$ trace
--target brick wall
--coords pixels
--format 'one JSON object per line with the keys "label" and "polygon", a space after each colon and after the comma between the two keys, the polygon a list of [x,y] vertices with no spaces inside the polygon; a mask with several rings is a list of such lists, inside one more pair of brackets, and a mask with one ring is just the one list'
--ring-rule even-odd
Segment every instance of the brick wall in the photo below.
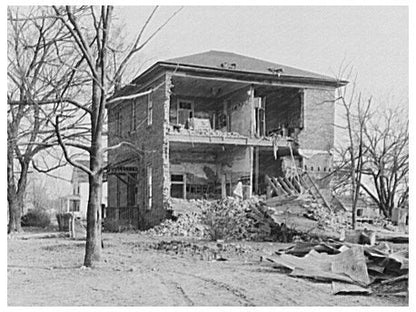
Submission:
{"label": "brick wall", "polygon": [[[148,125],[147,119],[148,111],[148,96],[143,96],[132,100],[128,100],[110,108],[108,112],[109,116],[108,129],[109,133],[108,138],[108,145],[112,146],[122,141],[126,141],[132,143],[139,149],[145,153],[140,155],[135,151],[128,147],[123,147],[109,153],[109,160],[110,164],[127,158],[133,158],[133,162],[139,169],[139,181],[136,201],[139,211],[139,222],[138,224],[140,228],[148,228],[160,222],[165,216],[165,211],[163,203],[164,185],[165,184],[163,171],[165,151],[164,152],[165,110],[165,103],[167,94],[165,80],[167,76],[163,76],[142,90],[138,88],[135,92],[142,92],[148,89],[158,87],[152,92],[153,112],[152,125]],[[115,207],[117,202],[117,183],[123,183],[115,177],[109,176],[109,194],[108,194],[109,206]],[[152,184],[153,204],[149,210],[147,204],[147,189],[146,166],[152,166]],[[136,123],[137,127],[135,130],[131,128],[132,116],[131,103],[135,103],[136,109]],[[120,194],[118,195],[120,198],[119,202],[123,203],[127,197],[127,188],[119,186]],[[119,115],[120,121],[121,131],[117,134],[117,118]]]}
{"label": "brick wall", "polygon": [[[308,158],[303,158],[303,166],[308,171],[311,176],[317,180],[321,177],[325,176],[332,168],[332,156],[327,152],[334,147],[334,123],[335,109],[334,105],[335,94],[335,90],[311,89],[304,89],[303,120],[304,127],[299,136],[299,148],[311,151],[322,151],[322,153],[312,155]],[[324,182],[325,185],[329,183]]]}
{"label": "brick wall", "polygon": [[303,122],[304,127],[299,136],[299,143],[302,149],[324,150],[326,151],[330,149],[334,146],[334,125],[333,127],[335,113],[334,104],[335,95],[334,90],[304,89]]}

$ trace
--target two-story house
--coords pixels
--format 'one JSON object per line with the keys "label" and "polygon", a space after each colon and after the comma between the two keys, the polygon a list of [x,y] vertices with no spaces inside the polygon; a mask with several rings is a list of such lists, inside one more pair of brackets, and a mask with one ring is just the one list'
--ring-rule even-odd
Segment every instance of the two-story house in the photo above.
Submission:
{"label": "two-story house", "polygon": [[184,198],[217,198],[232,195],[237,185],[245,198],[266,192],[265,176],[282,176],[295,165],[316,178],[327,174],[332,168],[331,150],[334,144],[334,110],[335,89],[347,83],[329,77],[298,69],[232,53],[216,51],[202,53],[158,62],[144,72],[116,95],[119,100],[108,105],[108,147],[124,142],[130,142],[118,149],[110,151],[108,178],[108,217],[141,228],[147,228],[159,223],[165,218],[166,201],[171,197]]}

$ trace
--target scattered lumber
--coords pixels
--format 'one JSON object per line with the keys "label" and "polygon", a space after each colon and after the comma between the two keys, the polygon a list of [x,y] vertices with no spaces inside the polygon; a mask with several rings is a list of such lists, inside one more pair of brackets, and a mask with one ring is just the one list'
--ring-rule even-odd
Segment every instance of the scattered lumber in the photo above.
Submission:
{"label": "scattered lumber", "polygon": [[398,233],[382,233],[378,232],[377,234],[376,232],[376,239],[379,241],[385,241],[395,243],[408,243],[409,241],[409,236],[408,234]]}
{"label": "scattered lumber", "polygon": [[368,295],[372,293],[372,290],[367,288],[362,287],[357,285],[345,283],[337,282],[333,281],[332,284],[332,294],[335,295]]}
{"label": "scattered lumber", "polygon": [[[312,279],[323,282],[331,282],[333,295],[352,294],[370,294],[374,292],[381,293],[402,293],[408,291],[408,251],[405,249],[392,253],[386,248],[385,243],[381,243],[377,246],[362,245],[345,242],[328,241],[316,243],[298,243],[285,249],[276,251],[274,255],[264,257],[272,267],[291,276]],[[393,284],[397,285],[392,292],[392,287],[386,287]]]}

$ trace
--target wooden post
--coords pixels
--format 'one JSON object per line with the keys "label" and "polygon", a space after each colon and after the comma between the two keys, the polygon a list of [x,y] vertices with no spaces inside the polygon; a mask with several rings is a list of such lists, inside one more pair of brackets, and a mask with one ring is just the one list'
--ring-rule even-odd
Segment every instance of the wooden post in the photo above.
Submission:
{"label": "wooden post", "polygon": [[254,89],[253,85],[251,85],[249,90],[250,94],[249,99],[249,105],[251,113],[250,132],[250,136],[253,136],[255,133],[256,127],[255,123],[256,119],[255,113],[254,102]]}
{"label": "wooden post", "polygon": [[227,175],[223,174],[221,176],[221,196],[222,198],[226,198],[227,194],[226,193],[226,176]]}
{"label": "wooden post", "polygon": [[254,147],[250,146],[249,149],[249,153],[248,157],[250,172],[249,181],[249,185],[247,197],[250,198],[252,197],[253,185],[253,168],[254,164],[253,159],[254,151]]}
{"label": "wooden post", "polygon": [[70,218],[69,230],[70,228],[70,236],[71,238],[75,238],[75,216],[73,211]]}
{"label": "wooden post", "polygon": [[258,196],[259,192],[259,147],[255,147],[255,160],[254,177],[254,186],[255,192]]}

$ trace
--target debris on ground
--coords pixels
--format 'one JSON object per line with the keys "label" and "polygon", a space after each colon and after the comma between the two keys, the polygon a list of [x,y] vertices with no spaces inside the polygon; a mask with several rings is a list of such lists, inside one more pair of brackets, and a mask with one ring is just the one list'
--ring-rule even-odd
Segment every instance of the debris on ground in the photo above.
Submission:
{"label": "debris on ground", "polygon": [[223,239],[228,240],[268,241],[292,242],[301,240],[306,241],[317,238],[323,240],[332,239],[355,243],[364,243],[374,245],[377,236],[378,241],[383,240],[394,242],[408,242],[408,235],[384,229],[380,224],[366,224],[359,234],[351,230],[351,214],[341,210],[333,210],[326,206],[311,193],[305,192],[296,195],[280,196],[268,198],[254,196],[244,200],[239,198],[229,197],[219,200],[193,199],[189,200],[179,199],[171,199],[168,206],[169,218],[153,228],[145,231],[149,234],[157,236],[169,236],[173,237],[180,236],[211,240]]}
{"label": "debris on ground", "polygon": [[202,244],[179,240],[163,240],[150,243],[137,247],[151,249],[159,251],[176,256],[187,256],[206,261],[227,261],[231,258],[235,258],[248,257],[254,250],[248,246],[244,246],[240,244],[232,243],[225,243],[221,241],[213,242],[210,243],[206,242]]}
{"label": "debris on ground", "polygon": [[328,241],[316,243],[298,243],[283,250],[276,251],[273,255],[264,257],[273,268],[287,273],[291,276],[307,278],[332,283],[333,294],[397,294],[402,295],[408,291],[408,250],[404,249],[393,252],[386,242],[382,242],[375,246],[354,244],[345,242]]}
{"label": "debris on ground", "polygon": [[224,199],[212,201],[202,200],[182,201],[187,206],[191,201],[195,209],[189,209],[181,207],[181,201],[176,200],[174,203],[176,207],[172,218],[165,221],[151,229],[147,230],[146,233],[158,236],[181,236],[212,240],[224,239],[229,240],[272,241],[277,241],[290,242],[298,233],[283,222],[276,222],[273,216],[277,211],[268,206],[265,202],[255,197],[245,200],[228,197]]}

